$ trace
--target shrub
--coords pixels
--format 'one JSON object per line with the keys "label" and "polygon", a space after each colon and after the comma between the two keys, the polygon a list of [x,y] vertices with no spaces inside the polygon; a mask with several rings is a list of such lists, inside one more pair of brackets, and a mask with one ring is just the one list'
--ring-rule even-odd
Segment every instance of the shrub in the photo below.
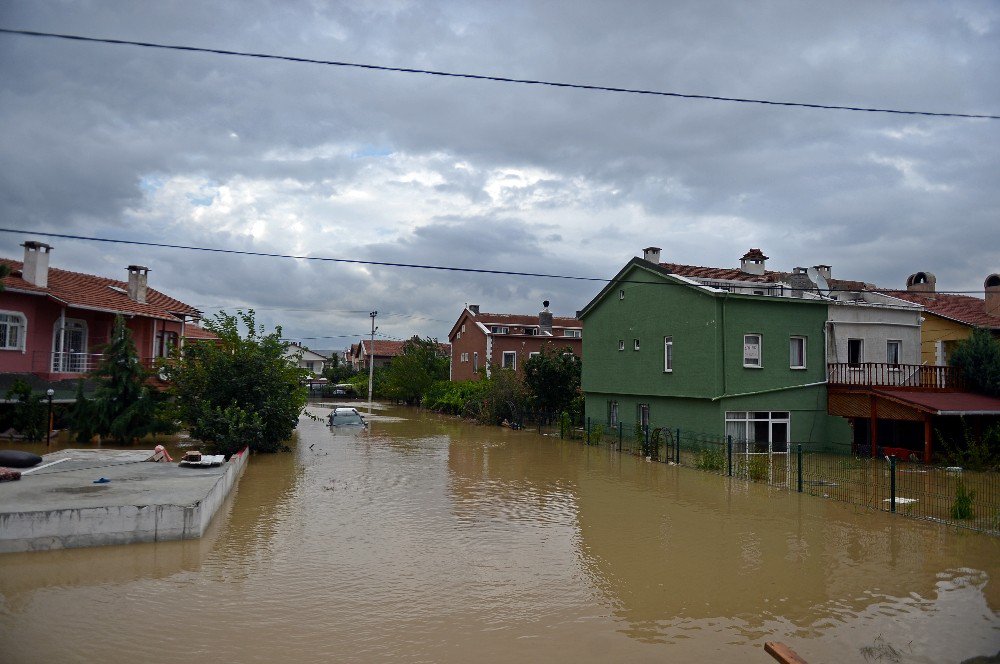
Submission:
{"label": "shrub", "polygon": [[721,449],[717,447],[708,447],[697,450],[695,454],[695,467],[702,470],[711,471],[720,471],[725,468],[726,458],[725,452]]}
{"label": "shrub", "polygon": [[959,480],[956,487],[955,500],[951,508],[951,518],[958,520],[966,520],[974,518],[973,503],[976,493],[975,491],[969,491],[963,481]]}

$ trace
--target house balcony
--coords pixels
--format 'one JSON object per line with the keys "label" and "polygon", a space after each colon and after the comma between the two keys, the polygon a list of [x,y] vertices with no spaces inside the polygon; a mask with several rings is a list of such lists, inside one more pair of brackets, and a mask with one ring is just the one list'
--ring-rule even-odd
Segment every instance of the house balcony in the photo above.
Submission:
{"label": "house balcony", "polygon": [[[60,380],[80,378],[97,369],[103,357],[101,353],[63,352],[52,352],[36,351],[30,353],[31,357],[30,368],[28,372],[46,380]],[[162,358],[140,357],[139,362],[147,370],[154,370]]]}
{"label": "house balcony", "polygon": [[869,388],[876,387],[936,391],[960,391],[965,388],[960,372],[956,367],[946,366],[879,363],[828,363],[828,385],[852,388]]}

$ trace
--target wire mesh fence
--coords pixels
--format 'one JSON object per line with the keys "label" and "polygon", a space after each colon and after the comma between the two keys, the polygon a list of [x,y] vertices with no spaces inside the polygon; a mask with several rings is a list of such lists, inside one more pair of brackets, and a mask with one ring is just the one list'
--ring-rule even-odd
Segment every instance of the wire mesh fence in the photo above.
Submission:
{"label": "wire mesh fence", "polygon": [[744,480],[763,483],[817,496],[911,517],[931,520],[1000,536],[1000,474],[994,471],[979,471],[961,467],[928,465],[890,456],[857,456],[848,445],[782,442],[778,443],[741,440],[728,436],[676,428],[632,425],[619,422],[612,426],[587,422],[583,427],[555,430],[549,434],[579,439],[586,444],[602,446],[659,461]]}

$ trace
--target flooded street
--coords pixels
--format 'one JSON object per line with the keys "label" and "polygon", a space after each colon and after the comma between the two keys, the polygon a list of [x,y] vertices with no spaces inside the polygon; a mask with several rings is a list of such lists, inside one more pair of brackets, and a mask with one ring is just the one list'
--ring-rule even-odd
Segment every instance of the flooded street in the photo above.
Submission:
{"label": "flooded street", "polygon": [[[1000,651],[1000,538],[857,508],[841,503],[662,464],[526,432],[479,426],[413,409],[389,408],[374,417],[370,432],[330,430],[324,423],[302,418],[293,453],[253,457],[236,491],[203,540],[0,556],[0,651],[4,662],[90,661],[485,662],[536,661],[563,662],[772,661],[762,648],[764,640],[784,641],[809,662],[862,662],[895,649],[901,662],[952,662]],[[321,417],[329,410],[310,406]]]}

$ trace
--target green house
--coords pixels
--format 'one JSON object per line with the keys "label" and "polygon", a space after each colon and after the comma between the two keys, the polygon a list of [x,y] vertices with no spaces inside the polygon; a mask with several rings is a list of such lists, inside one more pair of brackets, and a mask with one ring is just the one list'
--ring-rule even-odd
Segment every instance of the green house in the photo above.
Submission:
{"label": "green house", "polygon": [[583,348],[582,388],[586,398],[586,415],[591,422],[631,432],[636,424],[753,442],[757,447],[783,451],[789,443],[842,443],[850,441],[850,429],[845,419],[828,415],[824,332],[829,306],[822,300],[790,296],[785,286],[768,277],[762,269],[763,253],[757,270],[753,252],[744,257],[748,272],[738,284],[746,287],[713,286],[675,273],[659,263],[658,249],[647,259],[633,258],[579,314],[588,332]]}

